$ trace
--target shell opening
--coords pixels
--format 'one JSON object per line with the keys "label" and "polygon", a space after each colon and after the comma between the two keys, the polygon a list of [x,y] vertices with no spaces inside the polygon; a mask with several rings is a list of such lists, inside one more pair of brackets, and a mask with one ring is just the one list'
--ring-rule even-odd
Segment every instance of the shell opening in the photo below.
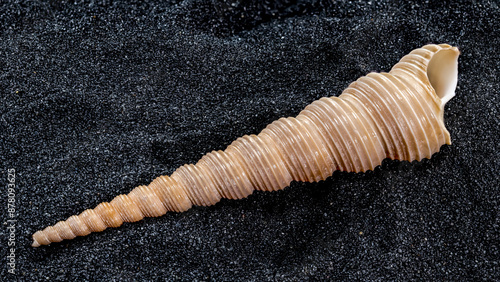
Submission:
{"label": "shell opening", "polygon": [[455,90],[457,85],[458,71],[458,61],[459,51],[455,46],[451,48],[443,49],[437,52],[431,59],[428,65],[427,74],[430,83],[441,101],[443,106],[452,98],[455,96]]}

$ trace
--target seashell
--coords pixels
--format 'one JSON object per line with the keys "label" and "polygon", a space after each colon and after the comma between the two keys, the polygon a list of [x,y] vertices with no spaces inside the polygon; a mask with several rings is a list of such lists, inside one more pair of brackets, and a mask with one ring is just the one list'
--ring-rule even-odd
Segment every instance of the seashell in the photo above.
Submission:
{"label": "seashell", "polygon": [[236,199],[245,198],[255,190],[273,191],[285,188],[292,180],[312,182],[323,180],[332,175],[335,170],[358,172],[372,170],[386,158],[410,161],[431,157],[444,144],[450,144],[450,136],[444,124],[443,115],[445,103],[453,97],[457,82],[457,63],[459,52],[457,48],[446,44],[424,46],[403,57],[388,73],[370,73],[354,82],[338,97],[322,98],[309,105],[296,117],[282,118],[270,124],[259,135],[246,135],[236,140],[223,151],[214,151],[204,156],[198,163],[181,166],[170,176],[160,176],[146,186],[138,186],[127,195],[119,195],[110,202],[101,203],[95,209],[88,209],[83,212],[33,234],[33,247],[102,231],[108,227],[118,227],[124,222],[135,222],[147,217],[158,217],[169,211],[182,212],[190,209],[192,205],[207,206],[217,203],[221,198]]}

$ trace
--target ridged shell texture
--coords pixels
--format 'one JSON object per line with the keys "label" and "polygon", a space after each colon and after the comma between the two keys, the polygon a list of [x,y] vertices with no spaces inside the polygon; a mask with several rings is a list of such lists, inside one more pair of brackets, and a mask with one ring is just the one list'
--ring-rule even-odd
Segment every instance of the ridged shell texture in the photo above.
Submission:
{"label": "ridged shell texture", "polygon": [[[118,227],[124,222],[135,222],[147,217],[158,217],[169,211],[181,212],[189,209],[192,205],[207,206],[217,203],[221,198],[240,199],[248,196],[255,190],[273,191],[285,188],[292,180],[312,182],[326,179],[336,170],[355,172],[372,170],[386,158],[411,161],[431,157],[444,144],[450,144],[450,136],[443,123],[443,111],[445,95],[453,95],[446,92],[446,84],[438,81],[448,79],[447,75],[434,74],[430,78],[429,62],[439,52],[447,50],[454,66],[459,53],[456,48],[445,44],[425,46],[415,50],[405,57],[388,73],[371,73],[355,81],[338,97],[322,98],[309,105],[296,117],[281,118],[267,126],[260,134],[243,136],[235,141],[223,151],[214,151],[206,155],[194,165],[187,164],[179,168],[170,176],[160,176],[147,186],[138,186],[127,195],[119,195],[110,202],[105,202],[38,232],[33,235],[33,246],[38,246],[86,235],[92,232],[102,231],[108,227]],[[439,71],[450,72],[435,66]]]}

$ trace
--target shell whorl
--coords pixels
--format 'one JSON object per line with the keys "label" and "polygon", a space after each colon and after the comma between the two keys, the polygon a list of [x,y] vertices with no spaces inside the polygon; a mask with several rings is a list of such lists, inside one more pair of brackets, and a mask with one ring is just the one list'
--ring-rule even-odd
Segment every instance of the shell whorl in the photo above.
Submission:
{"label": "shell whorl", "polygon": [[323,180],[332,175],[335,170],[358,172],[372,170],[386,158],[411,161],[431,157],[444,144],[450,144],[450,136],[444,125],[443,116],[444,104],[453,96],[456,85],[458,49],[445,44],[425,46],[415,50],[400,60],[389,73],[371,73],[355,81],[338,97],[322,98],[309,105],[296,117],[282,118],[270,124],[259,135],[247,135],[237,139],[223,151],[214,151],[202,157],[198,163],[181,166],[170,176],[159,176],[147,186],[138,186],[127,195],[119,195],[110,202],[101,203],[95,209],[88,209],[83,212],[33,234],[34,247],[99,232],[109,227],[118,227],[124,222],[135,222],[147,217],[158,217],[169,211],[181,212],[189,209],[193,205],[206,206],[216,204],[221,198],[238,199],[248,196],[255,190],[273,191],[285,188],[292,180],[312,182]]}

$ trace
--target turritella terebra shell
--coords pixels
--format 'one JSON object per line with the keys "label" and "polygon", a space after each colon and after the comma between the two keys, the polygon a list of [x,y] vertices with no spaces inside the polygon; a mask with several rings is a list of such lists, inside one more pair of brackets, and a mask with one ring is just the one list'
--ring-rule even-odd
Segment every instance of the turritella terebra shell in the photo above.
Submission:
{"label": "turritella terebra shell", "polygon": [[269,191],[282,189],[289,185],[292,180],[313,182],[326,179],[336,170],[355,172],[372,170],[386,158],[410,161],[431,157],[444,144],[450,144],[450,136],[443,122],[444,104],[453,97],[457,82],[457,69],[458,49],[445,44],[424,46],[403,57],[388,73],[371,73],[355,81],[338,97],[322,98],[309,105],[296,117],[282,118],[270,124],[260,134],[244,136],[236,140],[223,151],[215,151],[205,155],[196,165],[188,164],[179,168],[170,176],[160,176],[147,186],[138,186],[127,195],[119,195],[110,202],[101,203],[94,209],[89,209],[34,234],[32,246],[36,247],[101,231],[109,227],[118,227],[124,222],[135,222],[147,217],[158,217],[169,211],[183,212],[193,205],[206,206],[216,204],[221,198],[240,199],[251,194],[255,189]]}

